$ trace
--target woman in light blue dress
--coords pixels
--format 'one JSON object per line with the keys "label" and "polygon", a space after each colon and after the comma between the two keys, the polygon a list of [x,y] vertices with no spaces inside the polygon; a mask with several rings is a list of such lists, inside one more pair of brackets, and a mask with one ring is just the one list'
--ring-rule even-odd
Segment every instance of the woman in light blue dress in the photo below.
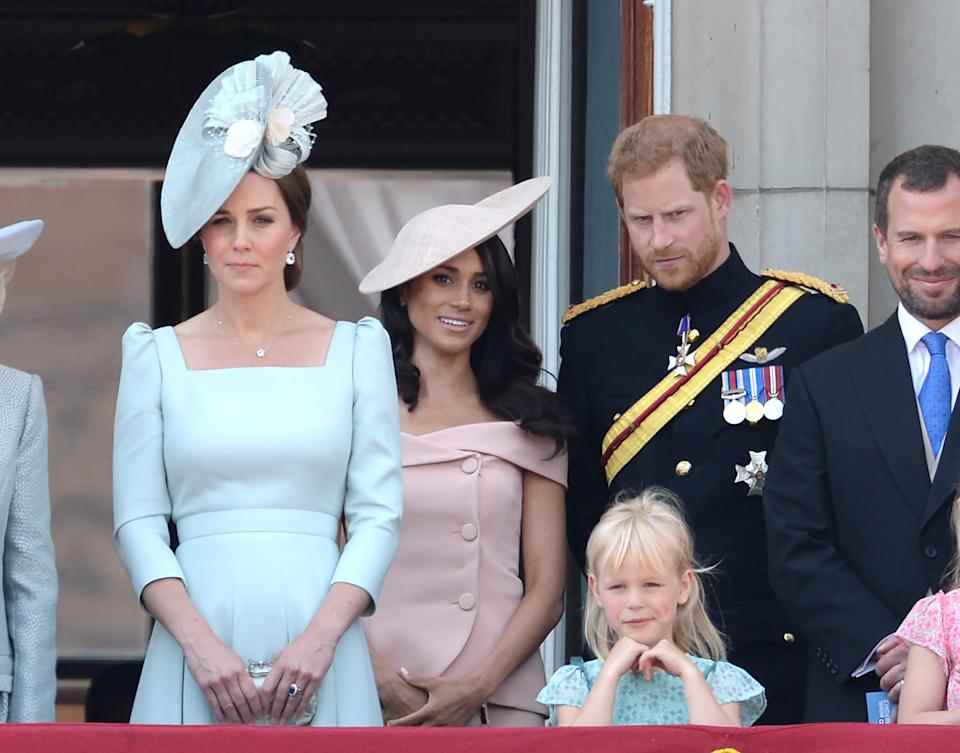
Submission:
{"label": "woman in light blue dress", "polygon": [[[229,68],[206,89],[181,130],[167,168],[161,203],[165,233],[174,248],[194,239],[218,285],[217,301],[209,309],[174,328],[134,324],[125,332],[114,441],[114,504],[116,542],[139,599],[155,619],[132,715],[134,723],[272,722],[356,726],[382,724],[370,658],[358,617],[371,613],[396,547],[402,492],[396,389],[388,336],[374,319],[337,323],[293,303],[287,293],[299,279],[310,189],[302,166],[313,139],[305,125],[326,113],[320,87],[306,74],[293,68],[281,52]],[[180,545],[172,552],[167,521],[173,522]],[[347,533],[342,549],[337,544],[341,524]]]}

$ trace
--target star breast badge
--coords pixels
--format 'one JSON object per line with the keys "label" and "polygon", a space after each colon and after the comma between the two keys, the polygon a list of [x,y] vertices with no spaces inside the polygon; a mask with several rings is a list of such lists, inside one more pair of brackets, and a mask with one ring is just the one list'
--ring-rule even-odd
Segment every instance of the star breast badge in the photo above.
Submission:
{"label": "star breast badge", "polygon": [[748,496],[758,496],[762,495],[766,475],[768,468],[766,461],[766,451],[757,452],[749,451],[750,461],[746,466],[735,465],[736,476],[735,483],[745,483],[748,487]]}

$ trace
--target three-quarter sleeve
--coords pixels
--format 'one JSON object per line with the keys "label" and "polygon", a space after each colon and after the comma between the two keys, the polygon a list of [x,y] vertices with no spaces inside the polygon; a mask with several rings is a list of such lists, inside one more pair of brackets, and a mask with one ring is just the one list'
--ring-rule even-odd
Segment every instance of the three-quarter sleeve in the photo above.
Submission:
{"label": "three-quarter sleeve", "polygon": [[23,431],[17,453],[15,480],[3,546],[3,590],[8,620],[8,630],[13,652],[13,677],[8,714],[9,722],[54,722],[56,647],[55,643],[56,625],[57,577],[51,531],[48,461],[48,436],[46,410],[40,378],[32,375]]}
{"label": "three-quarter sleeve", "polygon": [[387,571],[396,552],[403,494],[397,389],[389,337],[379,321],[363,317],[356,326],[353,363],[353,425],[350,458],[348,463],[344,506],[347,528],[347,539],[332,581],[349,583],[365,590],[371,596],[371,604],[366,613],[372,615]]}
{"label": "three-quarter sleeve", "polygon": [[163,420],[161,404],[162,373],[158,351],[152,330],[146,324],[138,323],[130,326],[124,335],[122,343],[123,357],[114,431],[113,472],[114,500],[114,533],[120,557],[128,571],[138,599],[149,582],[165,578],[185,579],[171,547],[167,525],[171,512],[163,458]]}

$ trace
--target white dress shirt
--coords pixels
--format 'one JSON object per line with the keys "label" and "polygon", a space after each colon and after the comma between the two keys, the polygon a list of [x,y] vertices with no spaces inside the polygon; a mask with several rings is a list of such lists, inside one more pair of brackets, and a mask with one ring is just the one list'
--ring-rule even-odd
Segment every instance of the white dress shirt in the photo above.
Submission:
{"label": "white dress shirt", "polygon": [[[929,368],[931,359],[929,352],[921,339],[932,330],[907,311],[901,302],[898,307],[898,319],[906,345],[915,394],[918,397]],[[939,330],[947,337],[946,356],[951,378],[951,408],[955,405],[960,385],[960,316]]]}

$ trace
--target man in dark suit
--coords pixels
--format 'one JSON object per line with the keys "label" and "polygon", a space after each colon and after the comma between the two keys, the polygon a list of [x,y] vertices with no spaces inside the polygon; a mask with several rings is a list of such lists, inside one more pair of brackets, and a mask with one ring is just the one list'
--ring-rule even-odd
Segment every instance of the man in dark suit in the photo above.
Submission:
{"label": "man in dark suit", "polygon": [[[767,689],[769,704],[765,723],[797,722],[802,701],[797,690],[805,660],[801,637],[776,602],[767,579],[764,518],[761,503],[766,453],[773,445],[783,404],[791,395],[782,385],[794,367],[821,351],[862,334],[860,319],[841,289],[810,276],[784,272],[751,273],[727,238],[727,217],[731,200],[725,141],[705,121],[683,116],[652,116],[621,132],[612,150],[609,171],[634,252],[653,284],[641,282],[611,291],[570,309],[562,335],[559,392],[575,413],[579,436],[571,445],[567,510],[570,547],[583,569],[586,539],[614,493],[660,484],[680,494],[695,533],[698,557],[704,564],[718,564],[716,576],[707,580],[708,607],[731,641],[731,660],[749,670]],[[719,350],[710,344],[724,337],[729,341]]]}
{"label": "man in dark suit", "polygon": [[[797,370],[790,381],[790,396],[763,497],[768,523],[771,576],[774,588],[810,642],[806,689],[806,717],[810,721],[866,720],[865,693],[882,688],[896,701],[905,669],[907,647],[892,635],[917,599],[938,588],[952,553],[950,511],[959,477],[960,425],[950,418],[960,373],[960,153],[941,146],[923,146],[900,155],[883,170],[878,183],[874,231],[880,258],[900,299],[898,309],[886,322],[860,339],[824,354]],[[877,668],[858,679],[851,676],[872,653]]]}

